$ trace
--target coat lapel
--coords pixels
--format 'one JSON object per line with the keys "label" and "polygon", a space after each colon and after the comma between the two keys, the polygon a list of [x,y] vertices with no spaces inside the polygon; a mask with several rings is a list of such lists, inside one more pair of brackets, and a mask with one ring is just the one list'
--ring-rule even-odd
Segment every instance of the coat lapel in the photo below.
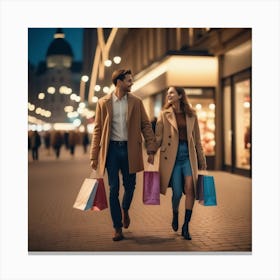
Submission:
{"label": "coat lapel", "polygon": [[189,117],[187,114],[186,117],[187,131],[187,135],[188,141],[189,141],[192,134],[194,122],[195,118],[193,117]]}
{"label": "coat lapel", "polygon": [[106,96],[105,102],[107,110],[107,111],[109,118],[110,122],[111,122],[113,114],[112,101],[112,94],[108,94],[110,95]]}
{"label": "coat lapel", "polygon": [[178,130],[178,129],[175,115],[172,108],[171,107],[167,109],[166,112],[166,118],[170,123],[176,130],[177,132]]}
{"label": "coat lapel", "polygon": [[127,112],[127,122],[131,119],[131,115],[133,110],[132,111],[134,104],[133,100],[130,96],[130,94],[127,94],[128,109]]}

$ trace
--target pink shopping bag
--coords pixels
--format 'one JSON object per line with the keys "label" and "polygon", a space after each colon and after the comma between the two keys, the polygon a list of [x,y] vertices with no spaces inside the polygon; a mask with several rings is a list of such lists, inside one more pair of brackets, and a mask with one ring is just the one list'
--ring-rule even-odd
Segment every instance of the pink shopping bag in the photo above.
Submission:
{"label": "pink shopping bag", "polygon": [[144,171],[143,176],[143,203],[147,205],[160,205],[160,175],[158,171]]}

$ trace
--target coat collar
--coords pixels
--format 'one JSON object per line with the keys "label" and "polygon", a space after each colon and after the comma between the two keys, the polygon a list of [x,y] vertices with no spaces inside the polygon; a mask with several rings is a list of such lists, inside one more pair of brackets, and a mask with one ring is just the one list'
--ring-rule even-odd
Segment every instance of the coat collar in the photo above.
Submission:
{"label": "coat collar", "polygon": [[[108,114],[110,118],[111,121],[113,113],[113,108],[112,101],[113,95],[112,93],[103,97],[104,99],[105,104],[107,108]],[[128,92],[127,96],[128,108],[127,116],[127,120],[129,120],[131,116],[134,103],[133,101],[133,97],[132,99],[131,96]]]}
{"label": "coat collar", "polygon": [[178,130],[177,123],[174,111],[173,111],[172,107],[170,107],[165,110],[166,117],[169,122],[176,130],[177,132]]}
{"label": "coat collar", "polygon": [[[172,108],[173,107],[168,107],[170,108],[165,109],[165,113],[167,121],[174,127],[177,132],[178,132],[178,130],[176,118],[175,114]],[[195,117],[189,117],[187,114],[186,116],[187,134],[187,136],[188,140],[189,140],[191,136],[191,131],[193,130],[194,120],[195,122]]]}

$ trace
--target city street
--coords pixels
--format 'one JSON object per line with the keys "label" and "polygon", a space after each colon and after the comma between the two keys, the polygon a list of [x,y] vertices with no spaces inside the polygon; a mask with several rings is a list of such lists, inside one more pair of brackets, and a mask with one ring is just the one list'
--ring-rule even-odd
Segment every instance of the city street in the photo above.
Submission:
{"label": "city street", "polygon": [[[195,203],[192,219],[190,225],[191,241],[184,240],[181,236],[181,228],[184,216],[184,197],[181,201],[179,216],[179,232],[173,232],[171,225],[172,212],[171,207],[171,189],[168,189],[166,196],[161,195],[161,205],[157,206],[144,205],[142,201],[142,190],[143,172],[137,174],[137,184],[133,201],[130,211],[131,223],[128,229],[124,229],[125,239],[119,242],[112,242],[113,231],[109,208],[99,212],[93,211],[81,211],[73,208],[74,202],[84,179],[90,175],[89,161],[88,154],[82,153],[82,146],[77,146],[74,158],[63,146],[61,157],[57,160],[52,152],[49,156],[45,150],[40,150],[39,160],[34,162],[29,153],[28,174],[28,243],[29,253],[40,252],[68,252],[117,253],[163,252],[172,253],[207,252],[212,253],[219,252],[252,253],[251,197],[252,193],[251,179],[221,171],[208,171],[215,179],[218,205],[208,207]],[[106,175],[104,181],[108,198],[109,190]],[[123,187],[121,186],[121,197],[123,192]]]}

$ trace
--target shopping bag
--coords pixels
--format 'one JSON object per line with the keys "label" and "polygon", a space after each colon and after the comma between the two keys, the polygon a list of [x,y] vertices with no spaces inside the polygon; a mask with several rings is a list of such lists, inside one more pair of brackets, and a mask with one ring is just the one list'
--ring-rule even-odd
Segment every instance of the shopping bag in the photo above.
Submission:
{"label": "shopping bag", "polygon": [[85,178],[83,182],[81,187],[74,204],[73,207],[77,209],[83,210],[83,211],[91,209],[93,204],[98,185],[98,180],[96,179],[89,178]]}
{"label": "shopping bag", "polygon": [[103,179],[102,178],[98,178],[98,185],[94,200],[92,205],[91,210],[96,211],[100,211],[105,209],[109,207],[108,206],[106,194],[104,183]]}
{"label": "shopping bag", "polygon": [[205,175],[199,174],[198,176],[196,192],[196,200],[199,200],[199,203],[205,206],[216,206],[217,204],[216,193],[215,186],[214,177],[209,175]]}
{"label": "shopping bag", "polygon": [[160,175],[158,171],[144,171],[143,176],[143,203],[147,205],[160,205]]}

